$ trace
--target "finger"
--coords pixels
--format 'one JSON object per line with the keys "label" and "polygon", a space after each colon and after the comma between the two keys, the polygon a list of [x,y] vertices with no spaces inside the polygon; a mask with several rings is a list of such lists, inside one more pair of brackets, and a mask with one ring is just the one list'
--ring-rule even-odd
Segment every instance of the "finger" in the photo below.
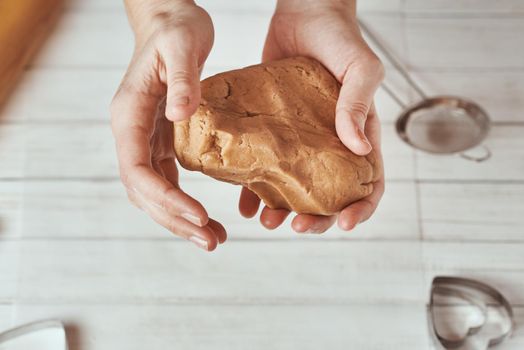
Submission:
{"label": "finger", "polygon": [[381,126],[379,118],[377,114],[375,104],[373,103],[370,108],[367,116],[365,132],[367,137],[373,147],[375,152],[380,158],[382,153],[380,145],[381,133]]}
{"label": "finger", "polygon": [[179,216],[199,226],[205,226],[208,222],[209,218],[207,212],[201,204],[181,190],[175,187],[168,181],[160,176],[149,167],[139,166],[130,170],[128,177],[128,187],[133,191],[144,201],[150,205],[161,209],[171,216]]}
{"label": "finger", "polygon": [[160,169],[163,175],[174,187],[178,188],[179,178],[179,173],[176,165],[175,160],[170,158],[171,159],[165,159],[161,161],[158,162],[158,166]]}
{"label": "finger", "polygon": [[265,228],[272,230],[276,228],[282,224],[290,213],[290,211],[285,209],[272,209],[266,206],[263,209],[260,216],[260,221]]}
{"label": "finger", "polygon": [[[165,210],[172,215],[181,216],[193,223],[197,225],[202,226],[206,224],[208,219],[208,215],[201,203],[185,193],[184,191],[180,189],[178,184],[179,174],[174,159],[163,159],[158,164],[159,172],[175,189],[177,200],[177,206],[167,205]],[[188,212],[185,212],[180,208],[184,205],[193,209]]]}
{"label": "finger", "polygon": [[219,240],[218,236],[210,226],[206,226],[200,227],[180,217],[172,216],[163,210],[146,202],[141,199],[137,199],[140,201],[140,205],[148,214],[153,220],[167,229],[171,232],[180,237],[190,241],[199,247],[207,251],[213,251],[217,246]]}
{"label": "finger", "polygon": [[181,216],[200,226],[206,225],[208,221],[207,213],[201,204],[177,188],[171,183],[152,170],[151,158],[150,139],[154,125],[154,120],[158,99],[153,96],[136,93],[126,88],[114,101],[112,105],[112,128],[115,137],[122,181],[127,188],[149,204],[159,207],[174,216]]}
{"label": "finger", "polygon": [[338,220],[338,226],[343,230],[348,231],[353,229],[358,224],[368,219],[375,211],[384,192],[384,181],[382,180],[375,183],[373,191],[370,195],[356,202],[351,204],[340,212]]}
{"label": "finger", "polygon": [[[159,162],[159,166],[165,178],[174,185],[178,186],[178,170],[175,161],[172,159],[166,159]],[[227,238],[227,234],[225,228],[217,221],[213,219],[209,218],[207,225],[215,234],[219,243],[221,244],[225,242]]]}
{"label": "finger", "polygon": [[241,215],[247,218],[251,218],[256,215],[260,204],[260,198],[256,194],[245,187],[243,187],[240,195],[239,204],[239,210]]}
{"label": "finger", "polygon": [[293,220],[291,224],[292,228],[298,233],[322,233],[331,227],[336,220],[336,216],[324,216],[305,214],[298,214]]}
{"label": "finger", "polygon": [[373,97],[382,79],[383,74],[381,65],[365,64],[367,65],[356,67],[350,67],[345,74],[336,108],[336,127],[337,133],[342,142],[354,153],[360,155],[366,155],[371,151],[372,147],[370,142],[366,136],[365,131],[366,119],[373,100]]}
{"label": "finger", "polygon": [[188,118],[195,113],[200,101],[200,86],[198,60],[196,55],[190,47],[187,47],[188,43],[184,41],[180,42],[177,38],[173,38],[172,44],[168,45],[163,54],[166,72],[167,95],[166,110],[166,117],[172,121],[179,121]]}
{"label": "finger", "polygon": [[219,243],[221,244],[225,242],[227,238],[227,233],[225,229],[220,223],[215,220],[210,218],[207,226],[213,230],[217,238]]}

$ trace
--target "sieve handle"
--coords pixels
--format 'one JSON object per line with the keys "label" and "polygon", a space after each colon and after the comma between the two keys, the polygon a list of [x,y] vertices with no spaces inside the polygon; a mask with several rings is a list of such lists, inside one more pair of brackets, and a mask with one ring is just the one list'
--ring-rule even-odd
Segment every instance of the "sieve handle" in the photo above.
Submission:
{"label": "sieve handle", "polygon": [[386,82],[382,82],[381,86],[384,91],[402,108],[405,109],[407,108],[407,104],[402,100]]}
{"label": "sieve handle", "polygon": [[387,60],[395,67],[405,80],[413,89],[423,100],[427,98],[427,96],[423,90],[412,78],[404,66],[386,47],[361,19],[358,19],[358,23],[360,28],[366,35],[376,46],[382,53]]}
{"label": "sieve handle", "polygon": [[474,161],[479,163],[485,161],[491,157],[492,156],[492,152],[491,151],[488,147],[484,145],[477,146],[483,149],[484,153],[483,155],[479,156],[474,156],[466,154],[467,151],[463,152],[459,154],[461,158],[471,161]]}

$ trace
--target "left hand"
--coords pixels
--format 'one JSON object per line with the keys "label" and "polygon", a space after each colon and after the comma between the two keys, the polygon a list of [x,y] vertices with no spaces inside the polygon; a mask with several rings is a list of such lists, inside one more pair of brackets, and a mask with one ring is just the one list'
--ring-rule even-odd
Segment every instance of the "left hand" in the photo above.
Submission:
{"label": "left hand", "polygon": [[[384,69],[380,61],[367,45],[361,36],[356,17],[355,1],[279,0],[276,11],[272,18],[263,53],[263,61],[276,60],[296,56],[307,56],[317,59],[331,72],[342,85],[336,108],[336,130],[341,141],[355,154],[366,155],[373,149],[382,164],[380,144],[380,123],[373,104],[373,97],[384,76]],[[338,225],[341,229],[349,231],[358,224],[368,219],[374,212],[384,192],[384,176],[374,184],[374,190],[370,195],[344,208],[338,215]],[[337,216],[321,216],[305,214],[297,214],[292,222],[292,228],[299,233],[323,233],[337,221]],[[239,204],[240,213],[246,217],[253,217],[257,213],[260,203],[258,196],[246,188],[242,188]],[[271,209],[265,206],[260,216],[261,223],[268,229],[274,229],[282,224],[290,212],[284,209]]]}

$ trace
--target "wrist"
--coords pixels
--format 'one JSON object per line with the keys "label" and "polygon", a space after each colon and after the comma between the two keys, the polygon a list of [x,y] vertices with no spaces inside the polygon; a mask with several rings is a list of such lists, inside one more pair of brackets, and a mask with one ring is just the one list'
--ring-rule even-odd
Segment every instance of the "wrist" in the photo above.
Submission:
{"label": "wrist", "polygon": [[178,14],[182,13],[185,9],[197,6],[193,0],[125,0],[126,9],[131,27],[134,33],[137,46],[141,46],[141,43],[147,42],[148,38],[160,28],[166,25]]}
{"label": "wrist", "polygon": [[356,0],[325,0],[321,1],[315,0],[277,0],[276,12],[301,12],[305,10],[312,10],[314,11],[319,10],[323,10],[327,9],[332,10],[343,11],[352,15],[356,17]]}

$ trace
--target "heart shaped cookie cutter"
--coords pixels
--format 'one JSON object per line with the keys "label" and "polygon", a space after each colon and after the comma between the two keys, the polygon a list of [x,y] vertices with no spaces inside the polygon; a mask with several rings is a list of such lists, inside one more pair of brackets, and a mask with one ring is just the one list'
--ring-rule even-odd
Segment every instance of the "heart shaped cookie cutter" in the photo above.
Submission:
{"label": "heart shaped cookie cutter", "polygon": [[[458,277],[438,276],[433,279],[430,294],[430,301],[428,307],[428,320],[430,332],[438,349],[455,349],[464,345],[471,337],[480,332],[489,321],[488,310],[489,306],[503,307],[507,319],[509,323],[509,328],[499,335],[489,339],[487,345],[487,349],[502,342],[511,336],[515,327],[513,312],[511,305],[505,297],[498,291],[492,287],[484,283],[475,280]],[[439,333],[436,323],[435,309],[439,306],[437,299],[439,296],[456,298],[466,302],[470,305],[474,306],[482,313],[483,319],[482,323],[473,327],[469,327],[465,335],[459,338],[450,339]]]}

